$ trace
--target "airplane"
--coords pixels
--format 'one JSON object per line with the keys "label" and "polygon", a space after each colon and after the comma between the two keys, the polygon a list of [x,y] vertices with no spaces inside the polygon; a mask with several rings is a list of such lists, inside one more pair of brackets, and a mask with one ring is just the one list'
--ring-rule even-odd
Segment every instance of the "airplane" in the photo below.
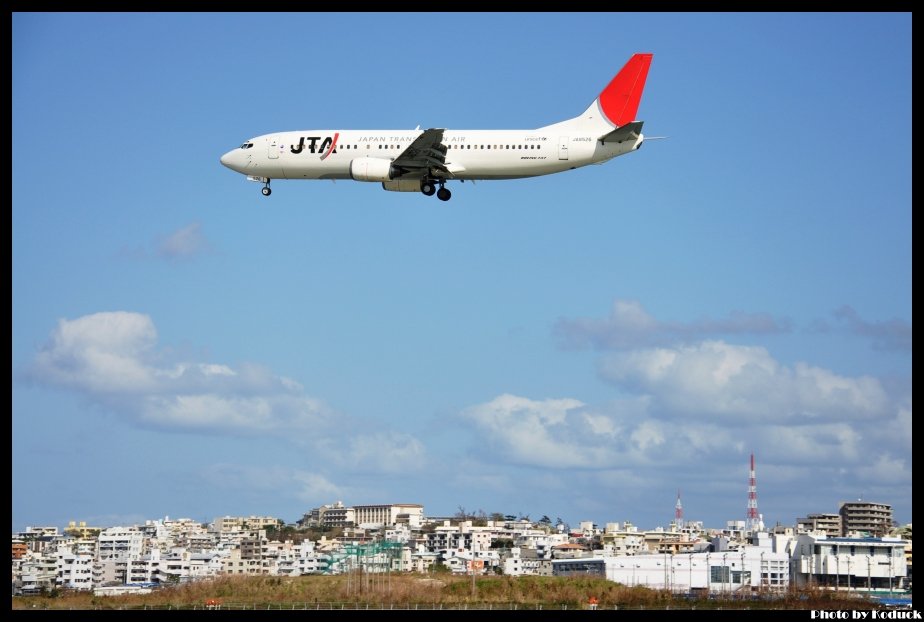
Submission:
{"label": "airplane", "polygon": [[439,128],[407,130],[319,130],[284,132],[254,137],[220,157],[221,164],[246,176],[248,180],[263,183],[262,194],[269,197],[271,179],[339,179],[381,183],[383,190],[402,192],[419,192],[448,202],[452,193],[445,186],[447,181],[516,179],[557,173],[592,164],[600,164],[640,148],[645,139],[641,131],[643,123],[636,116],[652,58],[651,53],[639,53],[632,56],[587,109],[579,116],[533,130],[451,130]]}

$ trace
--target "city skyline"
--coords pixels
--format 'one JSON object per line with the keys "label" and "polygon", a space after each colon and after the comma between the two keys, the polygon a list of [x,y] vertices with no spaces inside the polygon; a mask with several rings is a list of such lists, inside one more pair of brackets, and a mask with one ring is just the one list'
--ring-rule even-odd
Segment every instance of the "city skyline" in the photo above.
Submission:
{"label": "city skyline", "polygon": [[[227,14],[13,13],[12,78],[12,525],[123,524],[165,515],[199,518],[260,513],[295,520],[305,509],[333,501],[422,503],[433,516],[469,509],[555,518],[668,526],[681,489],[685,519],[712,525],[748,518],[749,455],[756,455],[757,505],[766,525],[784,524],[859,497],[890,504],[899,524],[912,522],[912,418],[911,13],[759,14]],[[654,54],[638,115],[648,136],[667,136],[624,158],[558,175],[502,183],[457,184],[449,204],[368,184],[274,182],[271,198],[219,163],[218,157],[253,136],[284,130],[320,128],[534,128],[581,113],[632,53]],[[423,32],[436,34],[432,50],[421,50]]]}

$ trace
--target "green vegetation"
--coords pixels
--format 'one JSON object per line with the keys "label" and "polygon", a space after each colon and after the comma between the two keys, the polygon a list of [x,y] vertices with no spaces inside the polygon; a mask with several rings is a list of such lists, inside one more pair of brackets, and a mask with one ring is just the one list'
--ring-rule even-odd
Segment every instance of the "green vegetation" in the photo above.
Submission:
{"label": "green vegetation", "polygon": [[162,588],[150,594],[100,597],[87,593],[63,592],[56,597],[50,595],[12,598],[13,609],[73,609],[206,608],[217,603],[223,608],[311,608],[478,608],[583,609],[592,597],[596,598],[600,609],[714,609],[718,608],[787,609],[871,609],[875,606],[868,601],[830,592],[800,590],[772,600],[724,600],[704,598],[694,600],[642,587],[629,587],[599,578],[590,577],[484,576],[475,578],[441,573],[432,575],[402,574],[375,575],[354,573],[350,575],[291,577],[228,577]]}

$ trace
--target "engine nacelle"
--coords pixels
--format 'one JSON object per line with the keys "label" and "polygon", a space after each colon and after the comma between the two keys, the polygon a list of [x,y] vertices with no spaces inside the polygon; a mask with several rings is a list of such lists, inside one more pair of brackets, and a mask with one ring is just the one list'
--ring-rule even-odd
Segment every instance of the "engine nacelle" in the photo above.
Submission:
{"label": "engine nacelle", "polygon": [[361,157],[352,160],[350,163],[350,175],[352,179],[357,181],[380,182],[386,182],[392,180],[398,173],[390,160],[370,157]]}
{"label": "engine nacelle", "polygon": [[420,180],[413,179],[415,180],[400,180],[384,182],[382,184],[383,189],[390,191],[401,192],[421,192],[421,184]]}

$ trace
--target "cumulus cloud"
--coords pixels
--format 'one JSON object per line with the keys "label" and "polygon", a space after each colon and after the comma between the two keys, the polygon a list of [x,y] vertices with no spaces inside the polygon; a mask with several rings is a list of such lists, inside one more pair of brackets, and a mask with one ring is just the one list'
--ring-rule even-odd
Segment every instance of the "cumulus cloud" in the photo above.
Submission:
{"label": "cumulus cloud", "polygon": [[539,399],[505,394],[461,411],[460,418],[472,424],[476,439],[472,449],[495,471],[497,463],[535,469],[553,469],[583,482],[594,473],[611,487],[607,492],[628,505],[652,498],[652,486],[680,486],[721,495],[743,491],[748,453],[757,453],[766,491],[809,489],[823,481],[834,490],[853,492],[854,488],[906,494],[910,487],[911,397],[891,395],[878,379],[867,376],[849,377],[804,362],[789,366],[779,363],[765,348],[707,341],[698,344],[610,353],[601,362],[600,375],[621,389],[626,396],[601,405],[589,405],[576,398]]}
{"label": "cumulus cloud", "polygon": [[209,246],[199,222],[195,222],[183,227],[161,239],[157,245],[156,252],[159,257],[172,260],[179,259],[187,259],[207,250]]}
{"label": "cumulus cloud", "polygon": [[[559,492],[583,507],[636,507],[660,496],[670,509],[678,486],[723,499],[745,494],[748,454],[755,452],[763,488],[770,503],[791,503],[792,490],[817,491],[820,484],[828,496],[845,498],[870,492],[901,505],[911,492],[912,413],[910,380],[845,374],[806,362],[783,363],[761,346],[735,344],[708,336],[789,332],[791,322],[764,314],[731,313],[726,319],[661,323],[635,301],[617,300],[608,318],[559,320],[553,330],[562,347],[598,349],[598,376],[619,390],[619,398],[609,403],[587,404],[576,396],[541,399],[505,394],[460,411],[460,419],[471,425],[475,440],[470,450],[484,466],[484,474],[473,468],[473,478],[516,466],[520,483],[531,475],[554,473],[564,476],[570,487]],[[879,347],[910,347],[910,326],[897,321],[876,324],[864,321],[849,309],[841,309],[838,316],[853,332],[871,337]],[[812,506],[817,494],[791,506],[799,512],[826,511],[824,506]],[[602,495],[585,500],[576,492],[596,483]]]}
{"label": "cumulus cloud", "polygon": [[157,334],[153,323],[147,315],[123,312],[102,312],[72,320],[59,320],[57,328],[35,358],[32,369],[34,375],[45,382],[91,393],[109,394],[146,392],[153,390],[156,384],[156,370],[141,362],[149,354],[157,339]]}
{"label": "cumulus cloud", "polygon": [[702,457],[724,452],[742,453],[746,448],[740,436],[719,423],[700,422],[694,423],[669,421],[657,416],[646,398],[622,400],[594,407],[570,398],[538,400],[506,394],[462,411],[461,417],[474,424],[481,453],[505,463],[542,468],[607,470],[660,468],[683,463],[693,464]]}
{"label": "cumulus cloud", "polygon": [[299,384],[259,366],[246,364],[236,367],[210,362],[164,362],[165,355],[157,349],[157,331],[150,317],[138,313],[118,311],[97,313],[70,320],[62,319],[28,369],[29,376],[36,381],[77,391],[138,423],[174,430],[196,430],[226,433],[272,433],[328,427],[333,421],[333,414],[321,401],[304,394]]}
{"label": "cumulus cloud", "polygon": [[717,419],[732,425],[748,421],[772,420],[790,422],[881,418],[889,412],[889,399],[879,380],[870,376],[847,377],[800,362],[791,367],[780,364],[762,347],[733,345],[718,341],[707,341],[695,345],[640,350],[609,355],[599,364],[602,378],[627,391],[648,396],[655,410],[677,416]]}
{"label": "cumulus cloud", "polygon": [[506,462],[530,466],[557,468],[608,468],[629,463],[644,464],[651,461],[672,436],[685,434],[684,430],[670,430],[659,421],[637,416],[645,407],[644,403],[625,402],[605,408],[591,409],[582,402],[572,398],[536,400],[504,393],[488,402],[465,409],[460,415],[475,425],[483,442],[492,449],[491,453]]}
{"label": "cumulus cloud", "polygon": [[[746,420],[735,426],[662,410],[655,400],[620,401],[594,407],[570,398],[536,400],[521,396],[503,395],[460,412],[462,419],[472,423],[476,440],[471,450],[477,457],[466,471],[469,482],[517,467],[522,471],[510,481],[497,482],[514,499],[520,489],[550,491],[585,508],[599,506],[602,513],[630,518],[642,507],[650,509],[660,496],[668,517],[677,487],[694,496],[710,498],[724,507],[729,499],[740,499],[742,509],[746,491],[748,454],[756,452],[762,494],[774,504],[793,497],[793,491],[817,491],[819,486],[828,496],[852,496],[864,492],[899,503],[911,493],[910,451],[903,448],[902,438],[877,438],[876,431],[909,420],[904,408],[883,413],[884,419],[816,422],[784,422],[771,418]],[[545,476],[553,472],[569,484],[562,488],[535,484],[529,477]],[[812,495],[796,504],[794,512],[826,511]],[[586,490],[597,490],[596,495],[586,499]]]}
{"label": "cumulus cloud", "polygon": [[496,397],[489,402],[469,408],[462,415],[472,421],[487,434],[491,443],[504,448],[512,461],[530,464],[540,463],[547,466],[578,467],[588,465],[588,458],[584,452],[579,451],[572,434],[573,426],[569,422],[576,416],[571,412],[581,408],[584,404],[578,400],[568,399],[550,399],[538,401],[507,394]]}
{"label": "cumulus cloud", "polygon": [[775,318],[765,313],[747,313],[739,311],[732,312],[726,319],[712,319],[706,318],[691,322],[663,322],[653,318],[638,301],[617,299],[608,317],[601,319],[593,318],[559,319],[552,330],[563,348],[592,348],[600,350],[618,350],[661,345],[682,341],[693,341],[709,336],[736,334],[767,334],[787,332],[791,329],[789,320]]}

